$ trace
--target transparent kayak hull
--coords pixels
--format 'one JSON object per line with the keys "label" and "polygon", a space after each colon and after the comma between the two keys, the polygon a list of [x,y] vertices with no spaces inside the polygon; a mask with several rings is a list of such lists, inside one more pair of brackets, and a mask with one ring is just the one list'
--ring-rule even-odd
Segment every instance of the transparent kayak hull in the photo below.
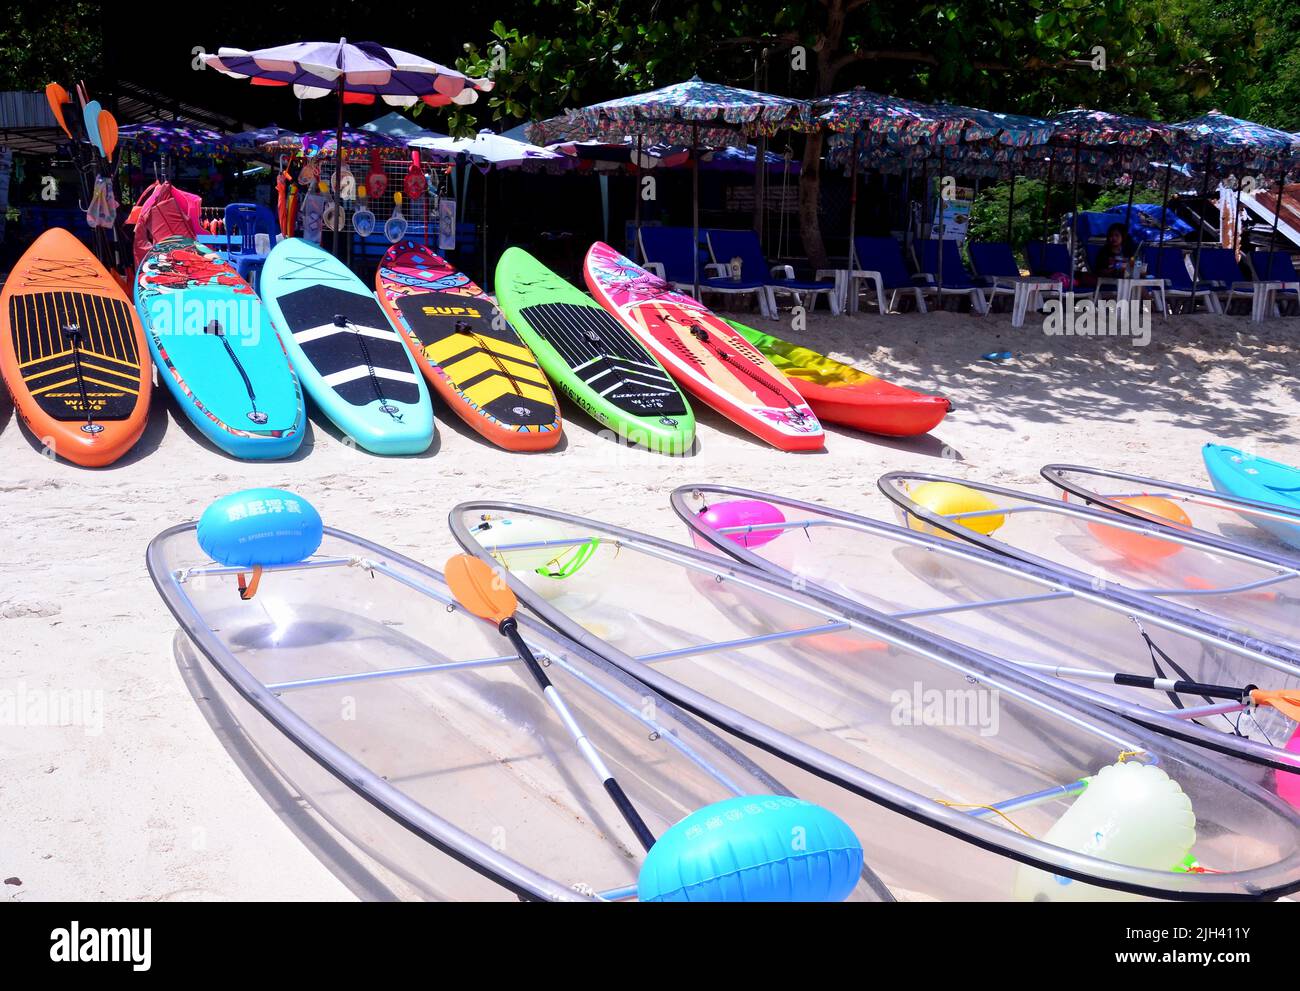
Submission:
{"label": "transparent kayak hull", "polygon": [[[817,585],[850,609],[859,604],[935,634],[1024,667],[1087,703],[1097,704],[1170,735],[1262,766],[1241,768],[1239,773],[1268,787],[1275,786],[1273,769],[1296,775],[1295,786],[1300,790],[1300,754],[1285,748],[1297,725],[1276,709],[1117,685],[1102,680],[1102,672],[1187,679],[1209,684],[1295,686],[1295,678],[1264,665],[1243,649],[1094,592],[1073,588],[1048,571],[950,539],[773,494],[720,486],[684,486],[673,493],[672,504],[696,542],[792,582]],[[750,503],[774,508],[773,523],[715,527],[706,515],[710,508]]]}
{"label": "transparent kayak hull", "polygon": [[[1300,568],[1300,510],[1211,490],[1171,482],[1083,466],[1054,464],[1043,467],[1042,476],[1065,493],[1063,497],[1170,529],[1226,551],[1249,554],[1285,567]],[[1186,516],[1189,526],[1148,510],[1160,506],[1169,502]]]}
{"label": "transparent kayak hull", "polygon": [[[1249,650],[1266,665],[1289,677],[1300,676],[1300,571],[1242,551],[1212,546],[1170,528],[1069,502],[981,483],[918,473],[893,472],[880,477],[879,488],[898,507],[903,525],[960,538],[974,545],[1052,571],[1069,583],[1095,590],[1134,606],[1151,610]],[[959,486],[991,508],[946,515],[918,503],[912,494],[931,483]]]}
{"label": "transparent kayak hull", "polygon": [[[193,524],[160,533],[148,550],[149,573],[181,627],[176,644],[183,664],[196,664],[251,748],[369,863],[399,897],[445,900],[633,898],[644,852],[555,713],[494,627],[453,606],[439,573],[355,536],[329,529],[319,552],[305,563],[266,569],[254,599],[240,600],[235,570],[210,564],[197,546]],[[789,795],[787,788],[702,724],[610,664],[536,623],[520,621],[525,638],[547,662],[550,679],[656,836],[698,808],[738,795]],[[853,899],[874,901],[892,897],[867,868]]]}
{"label": "transparent kayak hull", "polygon": [[[622,528],[527,505],[478,502],[459,505],[450,516],[451,531],[466,550],[501,568],[521,601],[550,625],[675,702],[728,732],[784,779],[797,768],[794,789],[842,816],[862,839],[870,863],[895,893],[907,898],[1072,900],[1080,897],[1271,898],[1300,887],[1299,818],[1285,801],[1220,762],[1089,704],[1000,660],[859,607],[851,612],[816,589],[803,589],[745,564]],[[1220,874],[1130,866],[1044,840],[1102,768],[1128,760],[1157,765],[1189,798],[1198,821],[1195,858]]]}

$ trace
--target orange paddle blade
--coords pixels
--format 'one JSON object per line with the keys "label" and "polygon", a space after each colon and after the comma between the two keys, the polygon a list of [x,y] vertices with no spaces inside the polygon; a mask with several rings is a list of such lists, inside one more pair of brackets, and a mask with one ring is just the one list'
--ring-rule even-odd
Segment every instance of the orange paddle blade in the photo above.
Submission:
{"label": "orange paddle blade", "polygon": [[1300,722],[1300,690],[1268,690],[1256,689],[1251,692],[1251,699],[1256,705],[1273,707],[1294,721]]}
{"label": "orange paddle blade", "polygon": [[98,116],[98,129],[102,146],[104,151],[105,158],[111,161],[118,142],[118,125],[114,116],[108,110],[101,110]]}
{"label": "orange paddle blade", "polygon": [[63,106],[70,101],[69,95],[64,87],[56,82],[47,84],[45,91],[50,107],[60,127],[68,137],[72,137],[64,117]]}
{"label": "orange paddle blade", "polygon": [[475,615],[498,624],[515,614],[518,604],[516,597],[505,581],[499,570],[494,569],[479,559],[469,555],[463,554],[451,557],[445,564],[444,577],[453,596],[462,606]]}

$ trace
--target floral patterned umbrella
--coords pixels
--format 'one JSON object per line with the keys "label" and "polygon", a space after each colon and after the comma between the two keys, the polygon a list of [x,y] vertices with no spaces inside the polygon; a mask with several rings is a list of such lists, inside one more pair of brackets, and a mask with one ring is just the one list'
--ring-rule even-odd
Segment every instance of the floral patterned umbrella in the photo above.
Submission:
{"label": "floral patterned umbrella", "polygon": [[[583,122],[589,139],[620,143],[628,138],[649,143],[680,144],[692,146],[693,232],[698,243],[698,164],[700,147],[744,146],[748,136],[770,136],[781,130],[805,125],[808,109],[806,101],[703,81],[696,75],[689,80],[644,93],[628,96],[583,108],[574,115]],[[696,252],[694,266],[694,295],[699,296],[699,260]]]}
{"label": "floral patterned umbrella", "polygon": [[1290,133],[1217,112],[1212,112],[1172,126],[1178,130],[1193,136],[1212,149],[1215,162],[1223,162],[1223,168],[1232,167],[1257,170],[1293,171],[1300,168],[1300,141]]}
{"label": "floral patterned umbrella", "polygon": [[[301,151],[309,155],[336,156],[339,136],[334,129],[314,131],[292,136],[288,140],[289,150]],[[406,143],[400,138],[390,135],[368,131],[345,128],[342,133],[342,139],[345,150],[368,150],[373,148],[388,149],[401,149]],[[286,142],[276,142],[276,148],[285,148]]]}
{"label": "floral patterned umbrella", "polygon": [[802,100],[706,82],[696,76],[688,81],[590,106],[577,111],[593,137],[621,141],[624,136],[641,136],[654,142],[673,143],[693,143],[716,147],[744,143],[743,136],[771,135],[780,130],[800,125],[806,117],[807,103]]}
{"label": "floral patterned umbrella", "polygon": [[203,156],[219,156],[231,154],[235,150],[231,135],[202,126],[174,123],[145,123],[122,126],[119,131],[119,145],[139,150],[172,154]]}

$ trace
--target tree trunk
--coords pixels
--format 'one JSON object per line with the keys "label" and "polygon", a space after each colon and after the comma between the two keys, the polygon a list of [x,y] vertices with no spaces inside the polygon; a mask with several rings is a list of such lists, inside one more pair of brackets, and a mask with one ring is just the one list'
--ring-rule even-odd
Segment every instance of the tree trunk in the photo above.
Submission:
{"label": "tree trunk", "polygon": [[802,158],[799,191],[800,235],[805,254],[814,270],[828,267],[824,243],[820,227],[819,208],[821,168],[821,159],[824,143],[822,131],[808,133]]}

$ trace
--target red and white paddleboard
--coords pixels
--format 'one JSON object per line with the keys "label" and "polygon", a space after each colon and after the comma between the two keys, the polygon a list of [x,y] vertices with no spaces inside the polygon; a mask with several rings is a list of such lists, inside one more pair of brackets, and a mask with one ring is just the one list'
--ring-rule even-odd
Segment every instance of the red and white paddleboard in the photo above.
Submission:
{"label": "red and white paddleboard", "polygon": [[595,242],[586,255],[584,270],[587,285],[594,298],[640,339],[651,350],[678,383],[696,397],[773,446],[788,451],[815,450],[824,447],[824,432],[812,409],[774,365],[732,327],[699,302],[680,293],[603,242]]}

